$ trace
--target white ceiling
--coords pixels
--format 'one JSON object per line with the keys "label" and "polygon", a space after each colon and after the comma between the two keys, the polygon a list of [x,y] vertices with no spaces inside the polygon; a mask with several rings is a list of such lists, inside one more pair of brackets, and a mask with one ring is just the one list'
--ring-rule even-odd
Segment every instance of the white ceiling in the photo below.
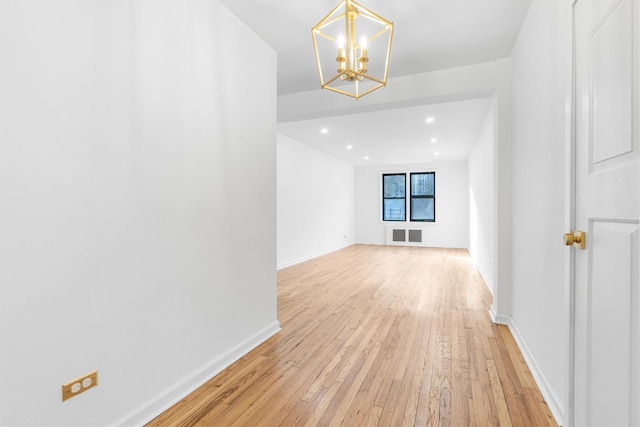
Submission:
{"label": "white ceiling", "polygon": [[[470,141],[474,141],[482,124],[492,99],[482,98],[471,100],[427,105],[316,119],[279,123],[278,130],[282,133],[315,148],[320,151],[353,165],[419,163],[467,159],[471,146]],[[426,123],[427,116],[434,119],[432,123]],[[327,129],[326,135],[321,132],[322,128]],[[435,138],[437,142],[430,142]]]}
{"label": "white ceiling", "polygon": [[[279,124],[278,129],[282,133],[353,165],[405,163],[466,158],[479,130],[489,104],[488,99],[475,100],[355,114]],[[359,0],[362,4],[395,24],[389,78],[493,61],[510,55],[531,0]],[[221,0],[222,3],[266,41],[278,54],[278,96],[320,89],[311,36],[311,27],[318,23],[339,1],[335,0]],[[438,120],[429,128],[424,121],[426,115],[433,115]],[[432,132],[437,132],[438,143],[431,147],[428,141]],[[327,127],[330,131],[325,136],[319,133],[321,127]],[[326,91],[326,97],[343,96]],[[355,148],[347,153],[344,147],[349,144]],[[378,91],[393,90],[391,85]],[[368,162],[363,161],[364,155],[371,156]],[[435,158],[432,153],[437,149],[440,154]]]}

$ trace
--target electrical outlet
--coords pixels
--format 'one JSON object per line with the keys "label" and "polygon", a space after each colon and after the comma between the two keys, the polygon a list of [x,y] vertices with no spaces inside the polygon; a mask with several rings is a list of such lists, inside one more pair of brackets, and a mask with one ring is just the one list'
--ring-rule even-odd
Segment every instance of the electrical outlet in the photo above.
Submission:
{"label": "electrical outlet", "polygon": [[62,385],[62,401],[64,402],[70,398],[82,393],[87,390],[98,385],[98,372],[94,371],[81,377]]}

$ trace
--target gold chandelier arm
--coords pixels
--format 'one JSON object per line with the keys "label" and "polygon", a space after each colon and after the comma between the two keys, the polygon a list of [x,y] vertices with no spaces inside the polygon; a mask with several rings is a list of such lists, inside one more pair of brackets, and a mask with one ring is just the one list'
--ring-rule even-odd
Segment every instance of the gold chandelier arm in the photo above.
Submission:
{"label": "gold chandelier arm", "polygon": [[357,100],[358,99],[384,86],[383,84],[378,84],[377,86],[373,87],[362,93],[358,93],[354,94],[340,89],[328,86],[324,87],[323,88],[337,93],[351,97]]}
{"label": "gold chandelier arm", "polygon": [[312,30],[313,34],[315,34],[329,40],[333,42],[337,42],[338,41],[334,38],[322,32],[318,31]]}
{"label": "gold chandelier arm", "polygon": [[315,35],[315,32],[312,28],[312,39],[313,41],[315,54],[317,65],[319,76],[321,83],[322,86],[324,86],[323,79],[322,69],[319,57],[318,48]]}
{"label": "gold chandelier arm", "polygon": [[327,25],[329,24],[324,22],[340,8],[344,6],[346,0],[343,0],[326,15],[314,28],[313,26],[313,30],[322,28]]}
{"label": "gold chandelier arm", "polygon": [[[324,20],[319,23],[314,29],[319,31],[323,28],[336,22],[344,18],[345,14],[344,13],[327,22],[323,22]],[[330,15],[325,18],[325,20],[330,16]]]}
{"label": "gold chandelier arm", "polygon": [[379,37],[385,33],[389,30],[389,27],[385,27],[385,28],[367,40],[372,41]]}
{"label": "gold chandelier arm", "polygon": [[333,77],[325,83],[323,84],[323,88],[324,87],[330,84],[339,78],[345,73],[339,73]]}
{"label": "gold chandelier arm", "polygon": [[383,18],[377,14],[373,12],[367,8],[358,3],[354,1],[349,2],[356,6],[359,10],[360,14],[367,14],[385,24],[391,24],[391,22]]}
{"label": "gold chandelier arm", "polygon": [[325,89],[341,94],[357,99],[363,95],[357,96],[349,92],[347,92],[337,88],[327,86]]}
{"label": "gold chandelier arm", "polygon": [[385,86],[382,84],[380,84],[360,94],[359,95],[356,99],[357,99],[374,91]]}
{"label": "gold chandelier arm", "polygon": [[365,74],[357,73],[360,75],[369,80],[374,81],[384,86],[386,83],[385,81],[369,75]]}
{"label": "gold chandelier arm", "polygon": [[388,53],[387,57],[387,61],[385,65],[384,82],[385,87],[388,76],[389,60],[391,50],[393,35],[393,31],[394,29],[393,24],[390,28],[390,33],[388,43],[387,51]]}
{"label": "gold chandelier arm", "polygon": [[384,19],[380,19],[376,17],[364,12],[360,12],[360,16],[378,24],[385,26],[391,25],[394,24]]}

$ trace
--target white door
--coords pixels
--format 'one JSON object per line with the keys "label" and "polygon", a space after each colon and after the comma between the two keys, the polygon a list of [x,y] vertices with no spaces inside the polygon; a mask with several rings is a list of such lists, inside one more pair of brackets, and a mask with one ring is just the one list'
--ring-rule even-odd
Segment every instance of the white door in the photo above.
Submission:
{"label": "white door", "polygon": [[640,0],[578,0],[574,4],[575,88],[575,227],[586,232],[586,250],[575,249],[574,315],[575,327],[574,356],[574,407],[573,418],[575,426],[640,426],[640,367],[639,212],[639,142],[640,32]]}

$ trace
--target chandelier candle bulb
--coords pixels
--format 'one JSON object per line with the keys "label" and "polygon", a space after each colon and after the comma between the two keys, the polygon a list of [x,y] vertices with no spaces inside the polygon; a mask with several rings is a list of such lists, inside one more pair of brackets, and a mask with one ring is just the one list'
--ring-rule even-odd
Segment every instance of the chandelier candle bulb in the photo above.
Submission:
{"label": "chandelier candle bulb", "polygon": [[336,60],[339,64],[338,73],[341,73],[345,71],[346,62],[347,58],[346,57],[344,36],[339,36],[337,41],[338,45],[338,55],[336,59]]}
{"label": "chandelier candle bulb", "polygon": [[367,45],[367,39],[364,37],[362,37],[360,44],[361,51],[361,55],[359,59],[359,61],[361,64],[359,71],[359,72],[363,74],[367,73],[368,69],[366,67],[366,63],[368,62]]}

